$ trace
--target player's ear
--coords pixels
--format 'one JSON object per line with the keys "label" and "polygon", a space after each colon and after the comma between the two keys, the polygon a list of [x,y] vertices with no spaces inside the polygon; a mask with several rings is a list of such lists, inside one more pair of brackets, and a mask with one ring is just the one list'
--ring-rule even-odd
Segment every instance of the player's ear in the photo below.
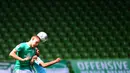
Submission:
{"label": "player's ear", "polygon": [[36,38],[32,37],[31,40],[34,40]]}

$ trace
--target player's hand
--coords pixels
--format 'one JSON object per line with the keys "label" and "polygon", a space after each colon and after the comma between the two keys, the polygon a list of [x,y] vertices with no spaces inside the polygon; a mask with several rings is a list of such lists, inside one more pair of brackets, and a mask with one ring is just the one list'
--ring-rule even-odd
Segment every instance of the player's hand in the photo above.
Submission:
{"label": "player's hand", "polygon": [[37,61],[38,56],[36,55],[34,55],[31,60],[30,63],[33,64],[36,59]]}
{"label": "player's hand", "polygon": [[59,62],[62,60],[59,58],[58,58],[54,61]]}
{"label": "player's hand", "polygon": [[22,59],[22,61],[26,61],[32,58],[28,57],[25,57],[27,58]]}
{"label": "player's hand", "polygon": [[31,58],[34,60],[36,60],[38,56],[36,55]]}

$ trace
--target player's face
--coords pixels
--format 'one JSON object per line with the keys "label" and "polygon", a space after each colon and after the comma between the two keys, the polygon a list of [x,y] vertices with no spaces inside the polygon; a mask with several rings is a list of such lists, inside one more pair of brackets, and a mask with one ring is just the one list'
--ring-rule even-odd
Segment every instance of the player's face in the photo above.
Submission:
{"label": "player's face", "polygon": [[35,38],[33,39],[32,40],[32,47],[34,47],[38,46],[38,45],[40,41],[40,39],[39,38]]}
{"label": "player's face", "polygon": [[39,56],[40,54],[39,50],[37,48],[36,53],[36,55]]}

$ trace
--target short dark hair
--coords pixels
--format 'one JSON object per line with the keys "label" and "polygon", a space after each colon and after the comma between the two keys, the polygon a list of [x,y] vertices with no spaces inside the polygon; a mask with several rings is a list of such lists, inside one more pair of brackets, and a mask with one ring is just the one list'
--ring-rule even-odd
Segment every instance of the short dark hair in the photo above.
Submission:
{"label": "short dark hair", "polygon": [[34,38],[38,38],[41,42],[41,39],[37,36],[35,35],[31,37],[31,39]]}

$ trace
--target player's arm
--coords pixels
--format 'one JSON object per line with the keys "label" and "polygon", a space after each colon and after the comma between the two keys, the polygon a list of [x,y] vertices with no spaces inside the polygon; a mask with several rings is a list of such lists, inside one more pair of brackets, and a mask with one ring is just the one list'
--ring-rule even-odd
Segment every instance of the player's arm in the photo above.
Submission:
{"label": "player's arm", "polygon": [[24,59],[16,55],[17,50],[15,49],[14,49],[10,52],[9,56],[13,57],[13,58],[21,61],[25,61],[29,59],[29,57],[25,58]]}
{"label": "player's arm", "polygon": [[60,58],[56,58],[58,59],[45,63],[42,61],[38,64],[42,66],[42,67],[46,67],[54,64],[58,62],[60,62],[61,59]]}
{"label": "player's arm", "polygon": [[35,48],[36,50],[36,55],[33,56],[30,62],[30,64],[33,64],[35,60],[37,60],[38,55],[39,57],[39,51],[37,47]]}
{"label": "player's arm", "polygon": [[30,64],[33,64],[36,59],[37,61],[37,55],[33,56],[30,62]]}
{"label": "player's arm", "polygon": [[16,53],[22,50],[24,45],[22,44],[17,45],[10,53],[9,56],[10,56],[17,60],[24,61],[31,59],[28,57],[24,58],[24,59],[18,56]]}

